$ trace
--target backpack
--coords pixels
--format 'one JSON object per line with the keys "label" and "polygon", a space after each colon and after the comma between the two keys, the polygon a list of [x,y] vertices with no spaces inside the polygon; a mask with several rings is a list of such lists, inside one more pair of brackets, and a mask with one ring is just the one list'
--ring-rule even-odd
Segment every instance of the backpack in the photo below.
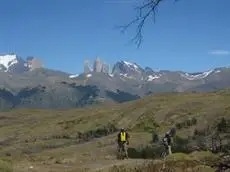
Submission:
{"label": "backpack", "polygon": [[171,138],[172,137],[176,135],[176,128],[172,128],[170,131]]}

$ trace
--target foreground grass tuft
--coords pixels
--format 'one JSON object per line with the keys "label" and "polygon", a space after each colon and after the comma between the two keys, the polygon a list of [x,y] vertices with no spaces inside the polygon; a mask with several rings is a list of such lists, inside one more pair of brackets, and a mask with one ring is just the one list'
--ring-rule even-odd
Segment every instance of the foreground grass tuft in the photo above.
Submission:
{"label": "foreground grass tuft", "polygon": [[206,159],[211,159],[213,160],[217,158],[217,156],[209,152],[195,152],[197,153],[188,154],[180,153],[176,153],[169,156],[164,161],[157,160],[159,161],[146,161],[146,163],[145,163],[131,167],[127,167],[123,165],[121,166],[114,166],[108,171],[113,172],[143,172],[141,171],[150,172],[186,172],[190,171],[195,172],[214,172],[215,170],[207,162]]}
{"label": "foreground grass tuft", "polygon": [[5,160],[1,160],[0,158],[0,171],[3,172],[13,172],[13,167],[11,162]]}

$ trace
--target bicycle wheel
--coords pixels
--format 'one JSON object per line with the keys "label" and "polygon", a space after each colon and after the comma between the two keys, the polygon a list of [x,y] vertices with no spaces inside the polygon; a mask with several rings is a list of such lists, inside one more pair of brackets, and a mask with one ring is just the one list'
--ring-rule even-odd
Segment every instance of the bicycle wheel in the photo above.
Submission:
{"label": "bicycle wheel", "polygon": [[117,153],[117,158],[118,160],[121,159],[121,148],[118,148]]}
{"label": "bicycle wheel", "polygon": [[167,154],[164,150],[161,154],[161,158],[165,158]]}
{"label": "bicycle wheel", "polygon": [[125,145],[122,145],[121,152],[121,159],[123,160],[125,155],[124,146]]}

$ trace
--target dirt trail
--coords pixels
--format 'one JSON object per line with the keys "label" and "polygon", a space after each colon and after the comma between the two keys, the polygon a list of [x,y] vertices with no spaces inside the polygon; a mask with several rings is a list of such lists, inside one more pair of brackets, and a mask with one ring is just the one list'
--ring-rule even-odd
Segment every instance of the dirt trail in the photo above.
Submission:
{"label": "dirt trail", "polygon": [[103,172],[107,171],[114,166],[121,166],[125,165],[126,166],[131,167],[135,166],[140,165],[146,162],[150,162],[152,160],[138,159],[126,159],[128,160],[124,159],[126,160],[116,160],[104,162],[102,163],[103,162],[92,164],[88,164],[87,167],[88,168],[90,169],[89,172],[94,172],[98,171],[103,170]]}
{"label": "dirt trail", "polygon": [[121,160],[111,159],[109,160],[99,160],[88,162],[83,165],[77,164],[51,164],[31,163],[25,163],[18,164],[14,167],[16,172],[41,172],[39,171],[48,172],[69,172],[78,171],[91,172],[95,172],[100,171],[107,172],[114,166],[121,166],[125,165],[127,167],[135,167],[135,166],[143,164],[143,163],[152,161],[154,160],[138,159],[129,159]]}

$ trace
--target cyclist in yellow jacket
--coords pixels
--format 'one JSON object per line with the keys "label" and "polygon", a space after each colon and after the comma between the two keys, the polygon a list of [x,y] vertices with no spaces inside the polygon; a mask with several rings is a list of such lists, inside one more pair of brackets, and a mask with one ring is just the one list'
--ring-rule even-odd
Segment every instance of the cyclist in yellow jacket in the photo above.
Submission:
{"label": "cyclist in yellow jacket", "polygon": [[126,157],[127,159],[128,157],[127,145],[129,145],[129,134],[124,130],[126,129],[122,128],[121,129],[117,136],[118,138],[117,142],[118,140],[118,148],[120,149],[124,149]]}

